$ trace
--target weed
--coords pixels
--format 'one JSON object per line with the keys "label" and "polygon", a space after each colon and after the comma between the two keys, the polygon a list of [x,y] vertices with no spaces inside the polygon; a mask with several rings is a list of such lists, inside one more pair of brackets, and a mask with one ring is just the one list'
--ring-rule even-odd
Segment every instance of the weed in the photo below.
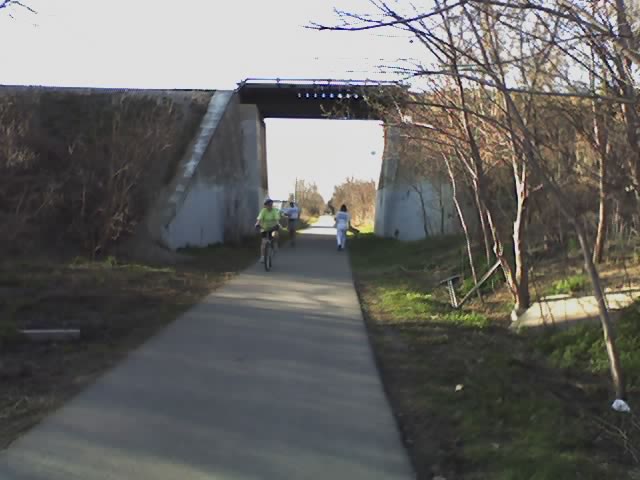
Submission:
{"label": "weed", "polygon": [[432,294],[413,291],[408,287],[392,289],[381,287],[376,295],[381,299],[380,306],[385,312],[397,320],[415,320],[441,322],[484,328],[490,324],[487,317],[476,312],[467,312],[459,310],[452,310],[448,304],[434,298]]}
{"label": "weed", "polygon": [[569,238],[567,241],[567,251],[569,254],[573,254],[577,253],[580,249],[577,239],[573,238]]}
{"label": "weed", "polygon": [[357,253],[352,259],[353,264],[360,272],[388,270],[401,266],[410,270],[422,270],[436,264],[447,264],[452,259],[458,259],[458,251],[452,250],[454,246],[458,247],[463,244],[464,238],[460,236],[446,236],[429,239],[425,241],[403,242],[393,239],[375,237],[373,234],[362,234],[352,240],[352,244]]}
{"label": "weed", "polygon": [[[484,295],[492,293],[504,285],[504,272],[500,269],[484,282],[480,288],[480,292]],[[462,297],[473,289],[475,285],[473,278],[470,276],[466,277],[459,288],[459,293]],[[484,273],[485,269],[480,271]]]}
{"label": "weed", "polygon": [[103,264],[106,267],[114,267],[118,265],[118,262],[115,256],[109,256],[104,259]]}
{"label": "weed", "polygon": [[[549,332],[537,339],[537,347],[551,358],[554,364],[561,368],[580,369],[603,375],[610,370],[605,346],[602,331],[599,325],[581,325],[566,330]],[[640,301],[624,311],[616,324],[617,330],[617,342],[622,366],[627,378],[629,389],[640,388],[640,357],[637,353],[640,349]]]}
{"label": "weed", "polygon": [[554,282],[548,293],[549,295],[572,294],[581,293],[587,290],[589,283],[585,275],[581,274],[577,274]]}

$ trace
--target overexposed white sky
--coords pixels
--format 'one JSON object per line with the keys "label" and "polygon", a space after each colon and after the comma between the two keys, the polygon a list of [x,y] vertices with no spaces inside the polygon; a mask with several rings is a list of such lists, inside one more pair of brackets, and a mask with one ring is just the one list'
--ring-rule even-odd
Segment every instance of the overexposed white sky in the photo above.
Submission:
{"label": "overexposed white sky", "polygon": [[[312,21],[335,23],[334,7],[351,11],[371,11],[367,0],[22,0],[39,12],[35,15],[17,7],[0,12],[0,84],[108,87],[232,89],[243,79],[249,77],[287,78],[386,79],[394,77],[383,65],[393,65],[396,59],[410,57],[417,52],[406,36],[384,32],[347,33],[321,32],[303,28]],[[326,121],[318,123],[295,120],[273,120],[268,122],[268,159],[273,197],[285,194],[279,179],[290,179],[290,173],[318,183],[324,195],[347,176],[377,179],[379,174],[382,129],[373,123]],[[341,159],[329,168],[318,168],[315,162],[321,159]]]}
{"label": "overexposed white sky", "polygon": [[275,199],[287,200],[289,193],[293,193],[296,178],[316,182],[323,197],[327,201],[331,198],[334,185],[340,183],[349,177],[378,182],[384,143],[381,123],[373,121],[339,120],[299,120],[267,119],[267,149],[269,168],[269,185],[270,195]]}
{"label": "overexposed white sky", "polygon": [[391,37],[377,33],[319,32],[303,28],[312,21],[332,23],[337,21],[333,11],[335,5],[347,10],[364,11],[370,9],[368,0],[316,0],[303,2],[295,0],[22,0],[39,12],[35,16],[17,7],[12,8],[13,20],[5,9],[0,16],[0,82],[5,83],[44,83],[51,85],[169,88],[234,88],[244,77],[381,78],[378,65],[392,62],[410,46],[406,37]]}

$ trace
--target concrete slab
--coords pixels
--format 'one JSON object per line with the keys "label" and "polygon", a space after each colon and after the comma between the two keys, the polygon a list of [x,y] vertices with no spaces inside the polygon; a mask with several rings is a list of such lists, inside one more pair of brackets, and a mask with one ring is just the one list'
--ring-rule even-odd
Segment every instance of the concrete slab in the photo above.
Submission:
{"label": "concrete slab", "polygon": [[[551,325],[566,327],[579,323],[593,321],[598,321],[599,317],[597,301],[594,296],[585,296],[574,298],[564,295],[548,296],[540,302],[536,302],[511,325],[513,329],[527,328],[533,328]],[[636,288],[629,289],[606,293],[607,302],[611,311],[615,312],[627,307],[640,298],[640,289]]]}
{"label": "concrete slab", "polygon": [[346,253],[336,251],[330,219],[325,219],[308,235],[301,235],[297,248],[281,248],[269,274],[258,264],[220,289],[134,353],[86,391],[0,454],[0,478],[4,480],[321,480],[408,480],[414,477],[374,364],[353,283]]}
{"label": "concrete slab", "polygon": [[76,340],[80,338],[81,333],[79,329],[29,329],[25,330],[20,330],[21,334],[31,341],[38,342],[62,342]]}

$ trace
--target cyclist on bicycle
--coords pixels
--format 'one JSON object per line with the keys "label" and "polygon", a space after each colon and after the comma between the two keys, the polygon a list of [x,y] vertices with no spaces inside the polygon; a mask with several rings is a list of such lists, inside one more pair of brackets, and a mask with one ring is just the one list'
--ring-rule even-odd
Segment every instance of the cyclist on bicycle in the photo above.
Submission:
{"label": "cyclist on bicycle", "polygon": [[260,255],[260,262],[263,263],[265,255],[265,246],[268,240],[277,239],[277,232],[280,228],[280,220],[282,215],[281,212],[273,207],[273,201],[268,196],[263,203],[264,207],[259,213],[255,227],[260,229],[262,237]]}

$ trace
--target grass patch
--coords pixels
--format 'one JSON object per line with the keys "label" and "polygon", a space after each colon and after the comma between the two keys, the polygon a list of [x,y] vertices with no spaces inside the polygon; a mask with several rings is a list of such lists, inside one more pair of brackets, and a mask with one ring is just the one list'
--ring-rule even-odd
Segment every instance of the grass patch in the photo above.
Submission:
{"label": "grass patch", "polygon": [[[502,270],[500,268],[480,286],[479,290],[482,295],[490,295],[504,286],[505,278]],[[465,272],[465,277],[458,289],[458,294],[462,297],[466,296],[475,286],[475,284],[470,272]],[[489,269],[483,265],[482,265],[479,271],[483,273],[477,276],[480,281],[481,275]],[[512,308],[511,304],[507,310],[507,311],[511,312]]]}
{"label": "grass patch", "polygon": [[357,227],[359,230],[361,234],[370,234],[374,233],[374,224],[364,224],[366,225],[361,225]]}
{"label": "grass patch", "polygon": [[[548,356],[554,364],[561,368],[579,370],[605,375],[610,371],[601,327],[596,324],[576,326],[565,330],[548,332],[537,339],[537,347]],[[620,354],[621,363],[627,378],[628,387],[633,391],[640,391],[640,337],[640,301],[636,303],[624,311],[616,323],[617,343]]]}
{"label": "grass patch", "polygon": [[464,239],[458,236],[447,236],[429,240],[429,241],[402,242],[392,239],[375,237],[371,234],[363,234],[353,239],[352,244],[357,250],[352,257],[353,266],[362,274],[373,273],[378,273],[382,271],[396,271],[400,269],[415,271],[417,270],[435,272],[443,270],[451,270],[451,264],[455,269],[458,264],[460,249],[464,244]]}
{"label": "grass patch", "polygon": [[611,439],[601,443],[601,431],[591,411],[607,412],[608,400],[599,379],[590,377],[595,389],[585,393],[569,375],[542,360],[534,337],[512,334],[500,320],[507,316],[507,308],[491,308],[473,300],[462,312],[449,308],[446,290],[437,284],[447,274],[459,272],[461,240],[456,237],[405,243],[363,235],[352,240],[350,251],[359,294],[378,363],[406,445],[410,451],[419,479],[430,480],[437,476],[458,479],[522,480],[626,479],[631,461],[619,444]]}
{"label": "grass patch", "polygon": [[449,305],[437,299],[431,294],[412,291],[408,288],[390,289],[383,287],[377,289],[380,299],[380,307],[388,314],[396,318],[407,320],[434,321],[471,326],[482,328],[489,326],[489,319],[485,316],[476,312],[466,312],[458,310],[452,310]]}
{"label": "grass patch", "polygon": [[589,282],[585,275],[581,274],[576,275],[573,275],[566,278],[555,281],[552,285],[548,292],[548,295],[557,295],[564,294],[573,295],[579,293],[587,292],[589,286]]}

